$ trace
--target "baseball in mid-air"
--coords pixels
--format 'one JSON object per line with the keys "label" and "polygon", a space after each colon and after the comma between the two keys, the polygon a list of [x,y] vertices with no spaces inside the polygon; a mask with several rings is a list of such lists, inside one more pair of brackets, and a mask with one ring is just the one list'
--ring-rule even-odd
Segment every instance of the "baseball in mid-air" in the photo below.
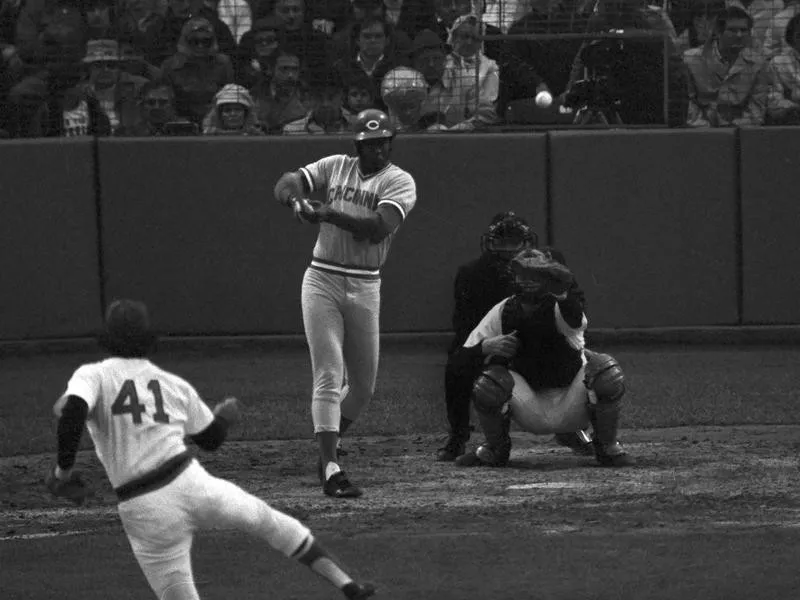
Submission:
{"label": "baseball in mid-air", "polygon": [[543,90],[538,93],[535,98],[535,102],[538,107],[545,108],[550,107],[553,101],[553,98],[550,92]]}

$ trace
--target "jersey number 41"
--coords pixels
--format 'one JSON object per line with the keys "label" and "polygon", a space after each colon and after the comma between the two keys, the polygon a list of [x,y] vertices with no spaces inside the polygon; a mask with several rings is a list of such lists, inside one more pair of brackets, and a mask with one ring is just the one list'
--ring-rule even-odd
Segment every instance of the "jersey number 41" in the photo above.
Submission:
{"label": "jersey number 41", "polygon": [[[123,415],[130,414],[134,423],[138,425],[142,423],[142,414],[147,413],[146,407],[140,402],[140,398],[133,380],[126,380],[122,386],[118,395],[111,406],[111,413],[114,415]],[[150,380],[147,385],[148,390],[152,393],[155,405],[155,411],[152,415],[152,419],[156,422],[161,423],[169,423],[169,416],[164,410],[163,401],[163,397],[160,385],[157,380]]]}

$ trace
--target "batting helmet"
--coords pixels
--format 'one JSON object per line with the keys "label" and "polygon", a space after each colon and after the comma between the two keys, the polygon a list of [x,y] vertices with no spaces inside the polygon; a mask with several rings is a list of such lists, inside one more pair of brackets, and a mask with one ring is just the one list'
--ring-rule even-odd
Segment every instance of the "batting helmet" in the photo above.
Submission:
{"label": "batting helmet", "polygon": [[100,337],[101,345],[107,349],[112,355],[129,358],[134,357],[145,357],[152,349],[156,341],[156,336],[151,329],[149,315],[147,307],[143,302],[126,299],[111,301],[106,311],[105,317],[104,330]]}
{"label": "batting helmet", "polygon": [[536,248],[538,244],[538,236],[523,218],[519,217],[512,211],[496,214],[492,221],[488,230],[481,238],[481,247],[483,252],[490,252],[503,258],[510,259],[521,250],[527,248]]}
{"label": "batting helmet", "polygon": [[354,137],[355,141],[362,141],[371,139],[386,138],[392,139],[395,135],[395,130],[388,116],[382,111],[375,109],[368,109],[359,113],[356,118],[354,125]]}

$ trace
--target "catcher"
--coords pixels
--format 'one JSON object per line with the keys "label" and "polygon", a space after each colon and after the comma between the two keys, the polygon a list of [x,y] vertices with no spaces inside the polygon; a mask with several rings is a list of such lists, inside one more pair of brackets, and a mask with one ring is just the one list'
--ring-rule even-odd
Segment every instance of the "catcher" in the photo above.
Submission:
{"label": "catcher", "polygon": [[[551,253],[535,249],[524,249],[511,260],[515,293],[492,307],[468,337],[460,354],[461,360],[485,363],[472,388],[472,398],[486,441],[476,449],[455,459],[458,466],[505,466],[511,451],[510,426],[512,418],[523,430],[536,434],[567,433],[585,429],[591,423],[594,430],[593,449],[597,461],[601,466],[620,467],[631,465],[632,460],[617,439],[621,402],[625,389],[624,375],[617,361],[610,355],[593,352],[585,348],[584,335],[587,326],[583,294],[578,292],[573,274],[563,263],[554,259]],[[493,339],[492,353],[487,357],[481,347]]]}
{"label": "catcher", "polygon": [[[525,220],[512,211],[495,214],[487,230],[481,237],[481,256],[458,268],[454,286],[454,309],[452,320],[454,334],[445,369],[445,397],[449,427],[449,436],[444,446],[437,451],[436,460],[450,462],[466,452],[466,443],[470,437],[470,403],[472,386],[482,369],[483,362],[459,356],[463,351],[474,355],[473,349],[463,350],[463,345],[470,333],[490,308],[513,293],[513,278],[509,265],[512,258],[522,249],[538,247],[538,235]],[[558,434],[556,440],[559,444],[569,447],[577,454],[592,455],[590,436],[581,430],[577,432]],[[563,258],[556,250],[546,249],[551,252],[563,262]],[[482,350],[489,351],[492,343],[487,341]]]}

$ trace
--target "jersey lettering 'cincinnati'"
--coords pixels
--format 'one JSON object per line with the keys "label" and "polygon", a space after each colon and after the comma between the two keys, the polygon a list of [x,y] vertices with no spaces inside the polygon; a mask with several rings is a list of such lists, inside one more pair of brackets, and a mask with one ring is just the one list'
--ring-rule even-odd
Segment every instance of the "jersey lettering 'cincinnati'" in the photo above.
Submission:
{"label": "jersey lettering 'cincinnati'", "polygon": [[358,188],[348,187],[344,187],[340,186],[330,186],[327,198],[328,203],[332,203],[340,200],[351,203],[358,206],[364,206],[369,208],[373,211],[377,209],[377,202],[378,198],[375,193],[362,190]]}
{"label": "jersey lettering 'cincinnati'", "polygon": [[509,368],[519,373],[527,382],[534,391],[545,389],[569,387],[582,365],[582,350],[573,346],[558,327],[554,315],[556,299],[548,298],[533,307],[521,303],[518,296],[512,296],[506,303],[501,313],[502,329],[504,335],[516,330],[520,343],[518,351],[509,364]]}
{"label": "jersey lettering 'cincinnati'", "polygon": [[[331,155],[299,169],[312,191],[326,190],[326,202],[339,211],[355,217],[365,217],[373,213],[381,206],[391,206],[398,211],[404,220],[416,204],[416,185],[410,174],[395,165],[390,163],[379,172],[366,176],[362,175],[358,167],[358,158],[345,155]],[[345,268],[378,271],[385,262],[394,234],[388,236],[378,244],[355,240],[351,233],[329,223],[322,223],[313,253],[314,259],[327,265],[335,265]]]}

